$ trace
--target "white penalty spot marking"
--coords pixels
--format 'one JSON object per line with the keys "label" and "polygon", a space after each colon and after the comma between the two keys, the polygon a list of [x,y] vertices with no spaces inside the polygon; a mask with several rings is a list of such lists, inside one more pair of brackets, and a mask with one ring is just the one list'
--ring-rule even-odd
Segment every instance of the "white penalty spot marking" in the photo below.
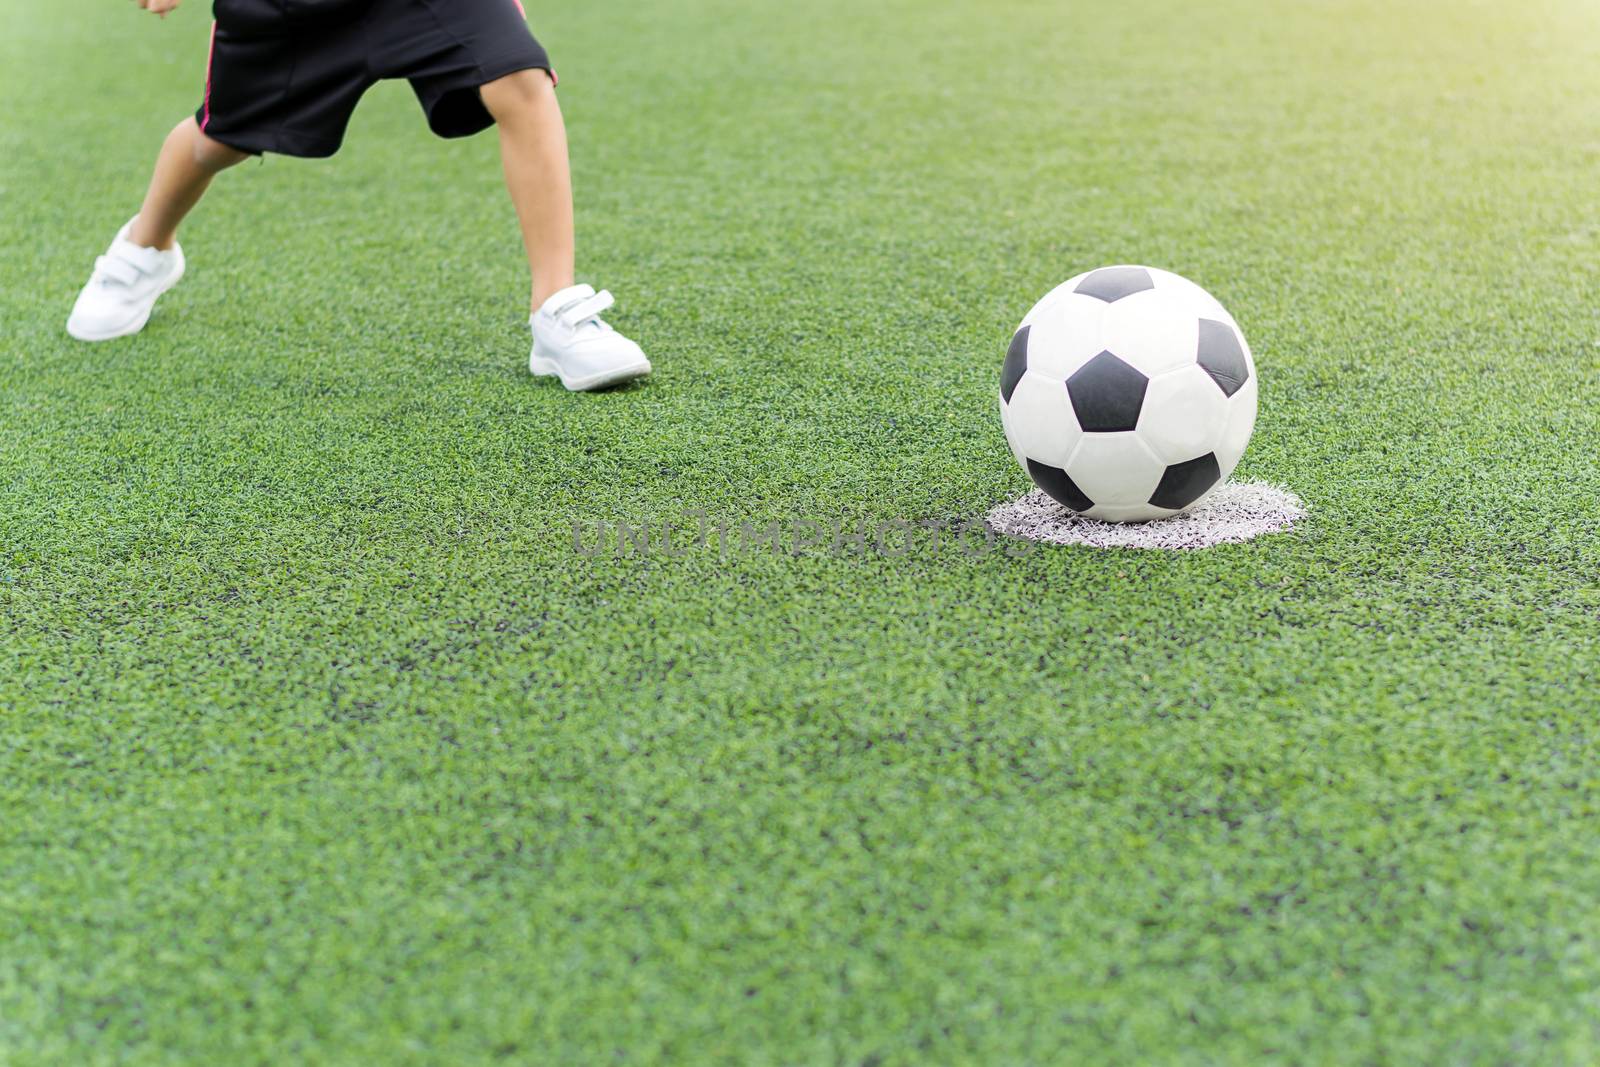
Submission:
{"label": "white penalty spot marking", "polygon": [[1081,517],[1065,508],[1037,489],[1014,501],[997,505],[987,516],[988,525],[1001,534],[1037,542],[1103,548],[1190,550],[1248,541],[1262,535],[1289,529],[1309,514],[1299,496],[1282,487],[1257,482],[1227,482],[1191,511],[1174,517],[1150,522],[1117,524]]}

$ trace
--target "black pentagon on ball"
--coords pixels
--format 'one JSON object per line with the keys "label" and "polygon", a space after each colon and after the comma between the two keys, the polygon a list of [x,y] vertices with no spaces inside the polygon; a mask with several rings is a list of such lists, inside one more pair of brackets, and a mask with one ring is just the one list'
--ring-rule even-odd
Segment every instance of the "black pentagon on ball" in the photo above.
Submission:
{"label": "black pentagon on ball", "polygon": [[1201,457],[1168,466],[1149,502],[1153,506],[1172,509],[1187,508],[1212,488],[1221,477],[1220,467],[1214,453],[1208,453]]}
{"label": "black pentagon on ball", "polygon": [[1079,283],[1073,292],[1093,297],[1110,303],[1132,294],[1154,288],[1153,279],[1145,268],[1134,266],[1103,268],[1092,272]]}
{"label": "black pentagon on ball", "polygon": [[1027,368],[1027,356],[1028,342],[1031,326],[1024,325],[1014,336],[1007,351],[1003,364],[1001,379],[1001,395],[1008,404],[1017,385]]}
{"label": "black pentagon on ball", "polygon": [[1027,459],[1027,470],[1036,485],[1055,501],[1074,511],[1085,511],[1094,506],[1092,502],[1062,469]]}
{"label": "black pentagon on ball", "polygon": [[1244,385],[1249,376],[1249,368],[1237,331],[1227,323],[1205,319],[1199,319],[1198,363],[1211,377],[1226,395],[1230,397]]}
{"label": "black pentagon on ball", "polygon": [[1130,431],[1136,429],[1148,381],[1146,376],[1108,351],[1103,351],[1068,378],[1066,383],[1073,408],[1082,429],[1088,432],[1111,432]]}

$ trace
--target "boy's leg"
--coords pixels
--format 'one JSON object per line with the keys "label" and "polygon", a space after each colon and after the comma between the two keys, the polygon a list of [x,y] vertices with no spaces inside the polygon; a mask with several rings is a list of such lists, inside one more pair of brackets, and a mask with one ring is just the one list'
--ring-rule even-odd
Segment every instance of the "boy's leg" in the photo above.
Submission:
{"label": "boy's leg", "polygon": [[186,263],[175,236],[177,227],[201,197],[215,174],[247,157],[205,136],[191,117],[178,125],[165,140],[140,214],[120,231],[103,256],[98,258],[89,281],[80,292],[67,322],[68,334],[82,341],[103,341],[139,332],[150,319],[156,301],[182,278]]}
{"label": "boy's leg", "polygon": [[650,373],[651,364],[636,344],[615,331],[599,317],[611,304],[610,294],[574,284],[574,224],[571,183],[565,130],[551,75],[544,69],[528,68],[484,84],[478,89],[484,108],[498,126],[506,183],[519,217],[532,275],[532,326],[534,341],[529,367],[534,374],[558,376],[568,389],[588,390],[608,387]]}
{"label": "boy's leg", "polygon": [[191,116],[177,125],[168,136],[161,150],[144,202],[127,235],[129,241],[140,247],[168,250],[173,247],[179,225],[201,198],[216,174],[249,158],[248,154],[228,147],[207,136]]}
{"label": "boy's leg", "polygon": [[571,182],[565,128],[552,79],[544,69],[530,69],[514,73],[480,87],[484,107],[496,122],[500,139],[505,180],[519,218],[532,275],[532,310],[537,311],[552,295],[574,285],[574,226]]}
{"label": "boy's leg", "polygon": [[551,75],[545,69],[525,69],[482,85],[479,92],[484,107],[499,129],[506,182],[519,217],[532,274],[532,327],[535,340],[529,363],[534,374],[558,376],[568,389],[587,390],[608,387],[649,373],[652,367],[637,344],[615,332],[599,317],[611,304],[610,294],[574,284],[574,226],[571,183],[565,130]]}

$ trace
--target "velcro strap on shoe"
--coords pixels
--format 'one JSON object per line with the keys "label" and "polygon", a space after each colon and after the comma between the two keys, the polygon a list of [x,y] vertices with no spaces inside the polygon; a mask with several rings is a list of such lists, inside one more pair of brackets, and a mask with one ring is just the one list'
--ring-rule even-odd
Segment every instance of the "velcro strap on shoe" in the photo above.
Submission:
{"label": "velcro strap on shoe", "polygon": [[165,254],[157,248],[138,245],[124,238],[115,242],[108,254],[129,261],[145,274],[154,274],[160,270]]}
{"label": "velcro strap on shoe", "polygon": [[120,257],[107,255],[99,257],[96,262],[96,272],[126,286],[130,286],[136,283],[144,272],[135,264]]}
{"label": "velcro strap on shoe", "polygon": [[558,311],[556,317],[568,327],[575,327],[589,320],[594,319],[614,305],[614,298],[609,291],[603,290],[593,295],[581,299],[565,306]]}

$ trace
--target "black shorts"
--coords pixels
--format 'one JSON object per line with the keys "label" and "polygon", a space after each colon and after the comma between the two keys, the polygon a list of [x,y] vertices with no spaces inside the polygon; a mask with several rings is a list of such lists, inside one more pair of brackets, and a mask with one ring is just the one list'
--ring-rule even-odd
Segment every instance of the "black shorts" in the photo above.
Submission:
{"label": "black shorts", "polygon": [[529,32],[520,0],[217,0],[204,101],[195,118],[204,132],[221,143],[249,153],[270,152],[303,157],[327,157],[337,152],[360,96],[380,79],[409,79],[433,131],[441,137],[466,137],[494,125],[477,92],[480,86],[519,70],[541,69],[554,74],[545,51]]}

